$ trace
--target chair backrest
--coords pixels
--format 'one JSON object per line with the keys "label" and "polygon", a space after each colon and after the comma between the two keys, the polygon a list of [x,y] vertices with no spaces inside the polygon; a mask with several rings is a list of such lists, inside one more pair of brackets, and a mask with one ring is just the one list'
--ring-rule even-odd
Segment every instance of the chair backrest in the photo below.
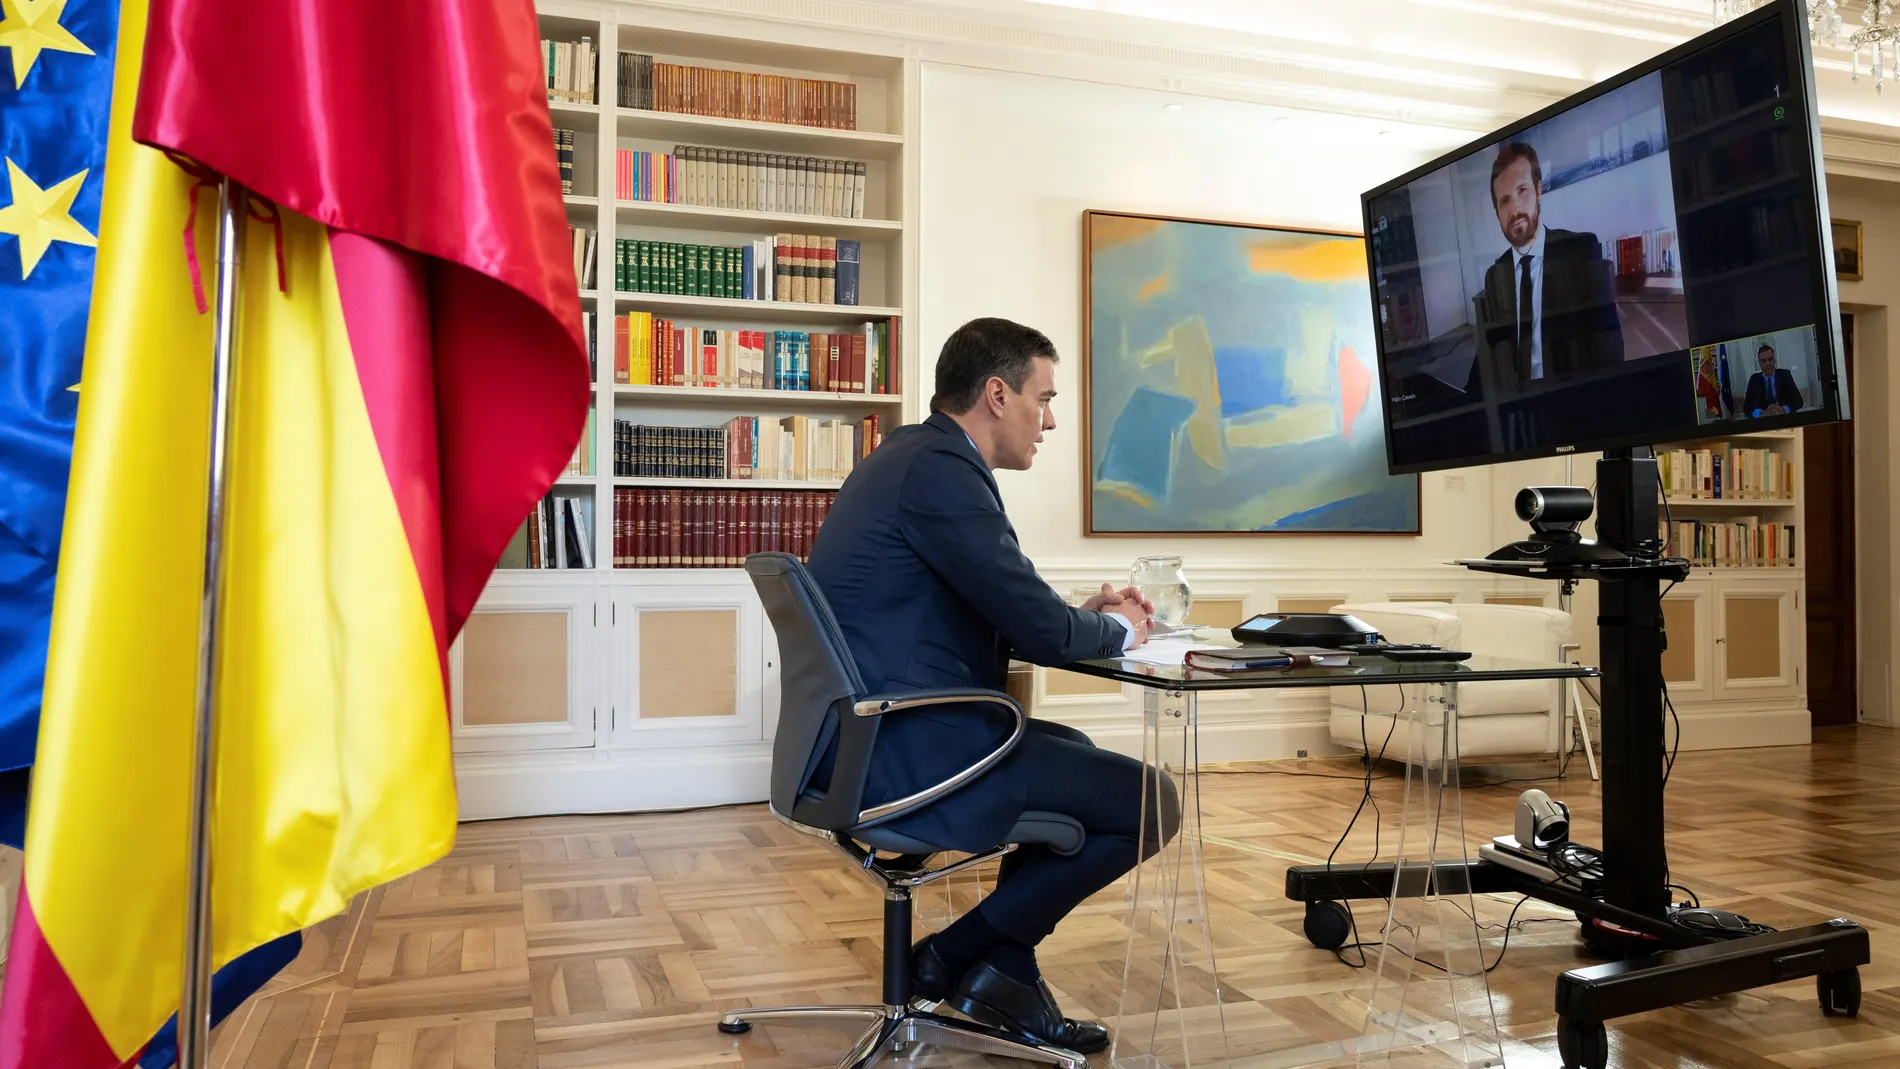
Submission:
{"label": "chair backrest", "polygon": [[[780,709],[772,759],[770,801],[775,812],[800,824],[840,833],[857,824],[877,719],[852,715],[853,704],[864,695],[864,686],[839,625],[816,582],[796,557],[778,552],[749,555],[744,566],[757,591],[776,636],[779,651]],[[828,784],[814,789],[813,777],[834,739],[840,743]]]}

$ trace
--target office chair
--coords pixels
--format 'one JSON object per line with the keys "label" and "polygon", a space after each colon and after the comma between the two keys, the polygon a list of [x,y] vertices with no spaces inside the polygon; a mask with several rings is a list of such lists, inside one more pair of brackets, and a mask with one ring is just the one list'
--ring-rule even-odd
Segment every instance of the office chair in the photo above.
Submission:
{"label": "office chair", "polygon": [[[1004,693],[978,689],[867,695],[837,623],[815,582],[796,557],[778,552],[750,555],[744,564],[776,633],[781,656],[781,708],[771,767],[770,809],[781,822],[836,849],[884,895],[881,1005],[759,1008],[726,1011],[717,1025],[722,1033],[743,1035],[757,1021],[869,1020],[869,1024],[840,1063],[840,1069],[864,1069],[885,1053],[924,1043],[1083,1069],[1087,1059],[1073,1051],[1035,1044],[999,1029],[935,1013],[936,1004],[912,998],[912,896],[915,889],[1006,854],[1021,844],[1039,844],[1066,855],[1082,849],[1085,832],[1075,820],[1060,814],[1028,812],[993,849],[935,869],[928,866],[933,856],[947,849],[889,829],[889,822],[930,805],[966,785],[1000,762],[1021,739],[1026,721],[1020,705]],[[995,751],[940,784],[887,803],[864,808],[862,798],[880,720],[921,706],[984,703],[1003,708],[1013,719],[1011,734]],[[812,787],[813,772],[835,739],[838,747],[828,787]]]}

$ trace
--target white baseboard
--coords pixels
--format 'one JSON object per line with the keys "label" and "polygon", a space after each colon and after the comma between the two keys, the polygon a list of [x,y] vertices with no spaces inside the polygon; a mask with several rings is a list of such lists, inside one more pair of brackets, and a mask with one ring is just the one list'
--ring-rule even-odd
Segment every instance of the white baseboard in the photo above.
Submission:
{"label": "white baseboard", "polygon": [[595,813],[619,813],[765,802],[770,792],[770,744],[750,744],[739,747],[688,749],[648,753],[582,751],[566,753],[469,754],[457,757],[457,780],[460,820]]}
{"label": "white baseboard", "polygon": [[1686,751],[1797,745],[1809,745],[1812,740],[1810,711],[1802,706],[1739,706],[1733,707],[1703,707],[1680,710],[1681,730],[1680,749]]}

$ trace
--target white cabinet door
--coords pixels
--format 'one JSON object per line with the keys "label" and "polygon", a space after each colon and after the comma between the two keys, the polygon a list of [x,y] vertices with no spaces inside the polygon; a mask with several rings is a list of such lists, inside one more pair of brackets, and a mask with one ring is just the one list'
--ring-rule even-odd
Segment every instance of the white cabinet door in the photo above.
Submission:
{"label": "white cabinet door", "polygon": [[1689,579],[1675,585],[1663,600],[1666,646],[1662,659],[1663,677],[1671,701],[1679,706],[1683,703],[1707,701],[1714,697],[1714,660],[1716,633],[1713,610],[1713,585],[1708,579]]}
{"label": "white cabinet door", "polygon": [[639,748],[759,741],[765,737],[766,682],[763,610],[744,572],[684,572],[616,590],[610,616],[614,744]]}
{"label": "white cabinet door", "polygon": [[1717,699],[1791,697],[1799,692],[1798,667],[1803,650],[1802,627],[1796,611],[1799,582],[1791,577],[1767,579],[1731,579],[1715,585],[1715,686]]}
{"label": "white cabinet door", "polygon": [[449,653],[454,750],[464,753],[592,747],[595,741],[598,701],[598,600],[593,585],[538,582],[491,583]]}

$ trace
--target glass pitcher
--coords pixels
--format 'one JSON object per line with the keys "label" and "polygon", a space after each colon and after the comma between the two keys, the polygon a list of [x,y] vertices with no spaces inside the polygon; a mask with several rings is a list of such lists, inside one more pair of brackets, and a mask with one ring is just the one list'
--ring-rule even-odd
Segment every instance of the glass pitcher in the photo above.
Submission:
{"label": "glass pitcher", "polygon": [[1131,569],[1130,581],[1153,606],[1155,619],[1161,623],[1174,627],[1183,627],[1189,614],[1192,602],[1191,590],[1182,566],[1183,558],[1179,556],[1155,556],[1138,558]]}

